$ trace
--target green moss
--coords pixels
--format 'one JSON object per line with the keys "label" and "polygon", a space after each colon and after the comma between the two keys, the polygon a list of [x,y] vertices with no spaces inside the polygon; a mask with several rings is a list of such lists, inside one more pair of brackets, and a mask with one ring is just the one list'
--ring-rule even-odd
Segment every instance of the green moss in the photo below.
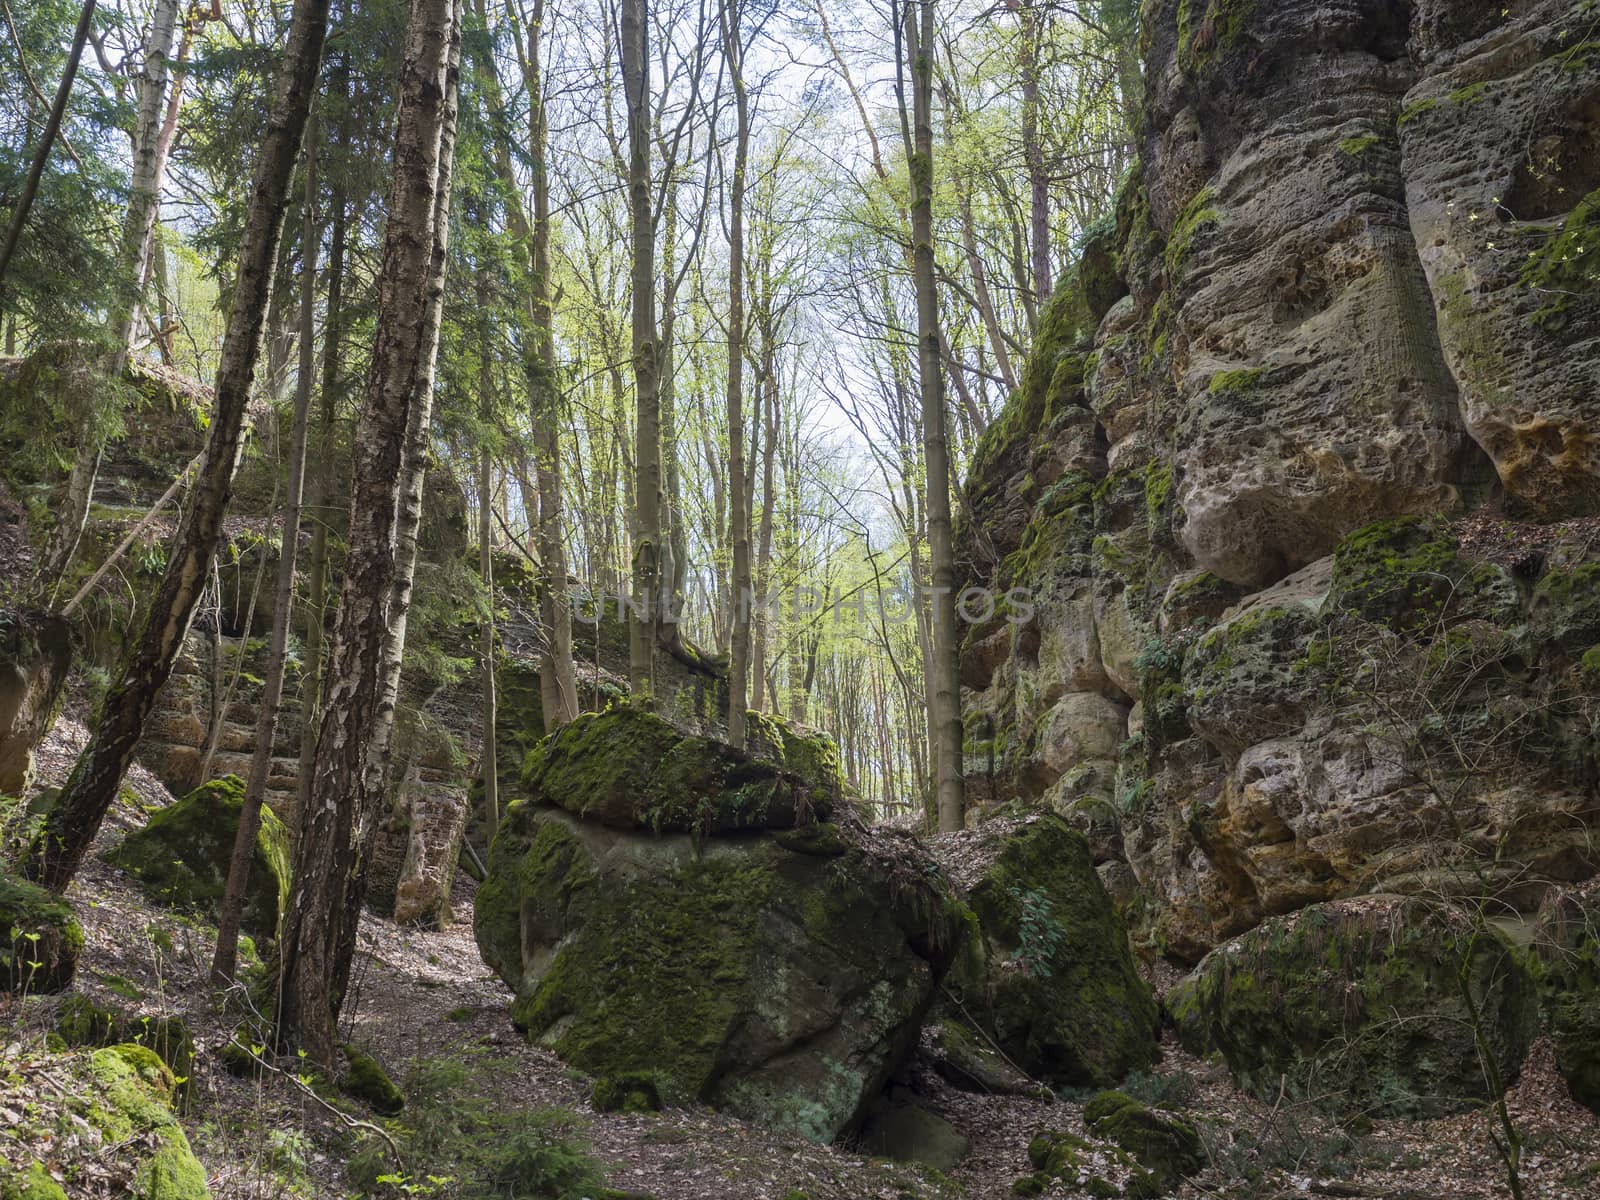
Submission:
{"label": "green moss", "polygon": [[[214,921],[218,916],[244,799],[244,782],[232,774],[206,783],[174,804],[155,813],[144,828],[130,832],[109,860],[136,877],[147,894],[162,904],[202,913]],[[287,900],[292,871],[288,830],[270,809],[263,808],[242,919],[243,927],[257,937],[272,938]]]}
{"label": "green moss", "polygon": [[1397,128],[1403,128],[1420,117],[1437,107],[1438,103],[1437,99],[1428,98],[1406,107],[1400,113],[1397,120]]}
{"label": "green moss", "polygon": [[0,1200],[67,1200],[67,1193],[49,1174],[42,1164],[36,1161],[0,1180]]}
{"label": "green moss", "polygon": [[1360,158],[1380,142],[1380,138],[1373,134],[1366,134],[1347,138],[1341,141],[1338,148],[1345,155],[1352,158]]}
{"label": "green moss", "polygon": [[1336,547],[1328,607],[1403,631],[1415,630],[1446,620],[1477,617],[1508,625],[1520,621],[1521,603],[1519,588],[1501,570],[1485,564],[1471,564],[1459,557],[1457,540],[1442,522],[1425,517],[1397,517],[1380,520],[1348,536]]}
{"label": "green moss", "polygon": [[338,1081],[340,1089],[352,1097],[366,1104],[376,1113],[382,1116],[396,1116],[403,1110],[405,1103],[404,1096],[373,1055],[347,1044],[341,1047],[348,1067]]}
{"label": "green moss", "polygon": [[89,1068],[94,1086],[94,1097],[87,1109],[88,1122],[97,1127],[108,1142],[131,1143],[136,1139],[151,1147],[134,1168],[131,1193],[140,1200],[202,1200],[208,1196],[205,1172],[193,1156],[188,1143],[169,1106],[175,1084],[172,1073],[149,1047],[122,1044],[93,1052]]}
{"label": "green moss", "polygon": [[1600,645],[1594,645],[1584,652],[1580,660],[1580,669],[1587,676],[1600,676]]}
{"label": "green moss", "polygon": [[591,1096],[596,1111],[607,1113],[642,1113],[659,1111],[662,1106],[658,1088],[653,1075],[647,1072],[624,1072],[603,1076],[594,1083]]}
{"label": "green moss", "polygon": [[1213,396],[1234,396],[1246,394],[1256,389],[1265,375],[1265,368],[1242,369],[1219,371],[1212,375],[1208,385],[1208,393]]}
{"label": "green moss", "polygon": [[725,744],[684,734],[661,717],[630,705],[596,714],[584,714],[542,743],[528,757],[523,769],[523,784],[533,797],[613,828],[712,834],[737,830],[793,827],[828,815],[844,788],[836,751],[824,734],[803,733],[764,715],[756,722],[749,755],[733,754]]}
{"label": "green moss", "polygon": [[1483,99],[1487,93],[1489,88],[1488,82],[1482,81],[1461,88],[1451,92],[1448,97],[1451,103],[1459,105],[1471,105]]}
{"label": "green moss", "polygon": [[1229,59],[1242,43],[1245,31],[1256,9],[1256,0],[1180,0],[1177,13],[1179,63],[1187,72],[1204,74]]}
{"label": "green moss", "polygon": [[986,480],[997,471],[1002,460],[1011,460],[1020,448],[1028,447],[1054,416],[1077,404],[1081,397],[1084,354],[1076,348],[1089,332],[1088,318],[1076,289],[1063,288],[1040,310],[1033,346],[1018,385],[995,420],[986,428],[974,454],[970,475],[976,481]]}
{"label": "green moss", "polygon": [[0,992],[44,993],[62,991],[71,984],[83,943],[83,933],[69,902],[52,892],[25,881],[14,880],[0,873]]}
{"label": "green moss", "polygon": [[1181,1180],[1198,1172],[1204,1163],[1202,1145],[1193,1125],[1177,1116],[1153,1111],[1120,1091],[1107,1091],[1095,1096],[1085,1105],[1083,1117],[1086,1128],[1096,1135],[1113,1141],[1129,1152],[1153,1177],[1157,1195],[1173,1190]]}
{"label": "green moss", "polygon": [[1169,280],[1174,279],[1180,274],[1191,252],[1194,240],[1204,232],[1214,229],[1221,224],[1221,211],[1215,207],[1216,192],[1207,187],[1197,194],[1181,212],[1168,236],[1164,261]]}

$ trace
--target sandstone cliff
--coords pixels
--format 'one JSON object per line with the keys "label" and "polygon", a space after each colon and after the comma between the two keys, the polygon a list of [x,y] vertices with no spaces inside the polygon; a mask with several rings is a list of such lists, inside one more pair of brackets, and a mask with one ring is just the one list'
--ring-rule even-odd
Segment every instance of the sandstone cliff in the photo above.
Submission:
{"label": "sandstone cliff", "polygon": [[1353,0],[1147,0],[1143,13],[1146,86],[1137,160],[1111,223],[1090,232],[1077,279],[1046,311],[1022,386],[982,441],[966,491],[971,515],[961,539],[969,583],[1033,591],[1034,616],[972,628],[963,649],[968,775],[982,805],[1053,806],[1088,832],[1103,876],[1149,947],[1188,961],[1270,915],[1359,892],[1451,893],[1491,887],[1511,911],[1531,912],[1552,885],[1595,872],[1597,611],[1591,584],[1600,569],[1600,451],[1600,47],[1595,3]]}

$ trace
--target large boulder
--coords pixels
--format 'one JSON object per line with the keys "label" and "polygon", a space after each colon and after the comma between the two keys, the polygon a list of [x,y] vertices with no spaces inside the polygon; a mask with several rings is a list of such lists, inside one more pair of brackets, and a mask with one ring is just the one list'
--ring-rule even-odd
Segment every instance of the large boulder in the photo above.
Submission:
{"label": "large boulder", "polygon": [[1554,1043],[1557,1065],[1575,1099],[1600,1114],[1600,878],[1586,885],[1550,897],[1537,922],[1534,945],[1548,1028]]}
{"label": "large boulder", "polygon": [[1012,1063],[1036,1077],[1058,1085],[1106,1087],[1119,1081],[1131,1070],[1147,1067],[1154,1057],[1160,1015],[1151,991],[1136,971],[1126,931],[1094,867],[1086,839],[1055,814],[1044,814],[1019,822],[994,821],[976,830],[941,838],[937,844],[964,899],[976,917],[978,937],[949,983],[957,1006],[947,1019],[976,1021]]}
{"label": "large boulder", "polygon": [[84,936],[71,906],[65,899],[39,886],[0,875],[0,990],[9,993],[43,993],[63,991],[72,983]]}
{"label": "large boulder", "polygon": [[71,660],[71,643],[67,622],[54,615],[0,609],[0,794],[23,795],[33,775],[33,750],[57,716]]}
{"label": "large boulder", "polygon": [[1479,1048],[1480,1038],[1503,1085],[1514,1080],[1537,1027],[1538,1005],[1532,976],[1515,950],[1469,911],[1411,898],[1371,897],[1314,905],[1290,916],[1273,919],[1211,952],[1166,998],[1181,1039],[1192,1053],[1220,1051],[1239,1086],[1259,1098],[1272,1101],[1280,1095],[1345,1115],[1426,1117],[1464,1110],[1494,1097]]}
{"label": "large boulder", "polygon": [[[109,855],[110,862],[132,874],[152,899],[169,906],[199,911],[215,921],[220,908],[244,799],[244,783],[235,775],[209,781],[172,805],[155,813],[143,828],[132,831]],[[274,938],[287,899],[292,873],[288,830],[271,810],[263,807],[241,927],[255,938]]]}
{"label": "large boulder", "polygon": [[[484,960],[512,987],[514,1023],[574,1066],[601,1078],[647,1074],[666,1103],[698,1101],[825,1143],[857,1125],[915,1041],[922,1018],[965,928],[959,907],[941,884],[938,870],[912,838],[865,831],[834,798],[842,785],[814,739],[756,737],[749,754],[678,732],[661,719],[631,708],[581,717],[530,755],[524,775],[527,794],[507,807],[475,905],[475,933]],[[815,821],[834,807],[836,822]]]}

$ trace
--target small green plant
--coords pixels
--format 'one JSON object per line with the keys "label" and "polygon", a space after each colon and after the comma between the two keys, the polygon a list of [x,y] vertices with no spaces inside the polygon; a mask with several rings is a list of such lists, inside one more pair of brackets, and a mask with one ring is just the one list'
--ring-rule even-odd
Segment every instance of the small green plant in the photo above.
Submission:
{"label": "small green plant", "polygon": [[1022,968],[1035,978],[1046,979],[1050,977],[1054,958],[1060,947],[1063,935],[1058,923],[1054,918],[1050,898],[1039,890],[1012,891],[1021,909],[1018,925],[1019,946],[1017,953],[1007,965]]}

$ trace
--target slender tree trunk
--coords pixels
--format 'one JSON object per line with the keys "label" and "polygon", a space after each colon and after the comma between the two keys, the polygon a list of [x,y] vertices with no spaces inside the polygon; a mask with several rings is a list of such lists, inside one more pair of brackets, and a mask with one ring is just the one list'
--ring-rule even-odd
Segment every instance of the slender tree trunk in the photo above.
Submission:
{"label": "slender tree trunk", "polygon": [[[316,219],[317,169],[317,127],[313,117],[306,135],[302,240],[302,261],[298,378],[292,418],[287,487],[266,674],[258,709],[255,743],[219,915],[217,941],[210,975],[214,986],[225,987],[234,979],[239,931],[272,760],[284,680],[302,510],[314,363],[316,272],[320,232]],[[246,627],[244,640],[247,645],[250,632]]]}
{"label": "slender tree trunk", "polygon": [[[138,108],[132,143],[133,161],[128,202],[119,243],[114,297],[106,331],[111,353],[104,367],[113,387],[118,386],[127,363],[139,294],[158,210],[160,186],[165,160],[161,143],[162,115],[179,0],[156,0],[138,84]],[[40,566],[40,587],[53,591],[75,555],[87,515],[105,443],[96,406],[89,402],[79,424],[73,465]]]}
{"label": "slender tree trunk", "polygon": [[632,285],[632,351],[635,379],[636,416],[632,518],[633,566],[633,611],[630,621],[630,683],[634,697],[649,705],[655,705],[653,672],[661,555],[661,467],[658,352],[654,297],[655,275],[655,243],[650,171],[648,0],[622,0],[620,25],[622,70],[626,98],[629,152],[628,178],[633,256]]}
{"label": "slender tree trunk", "polygon": [[[326,305],[317,446],[317,468],[305,506],[312,516],[312,542],[307,577],[306,620],[300,705],[301,730],[296,815],[303,813],[309,798],[321,707],[329,559],[328,536],[328,507],[334,493],[334,419],[340,387],[340,359],[343,331],[343,274],[347,231],[346,194],[343,182],[336,185],[332,197],[332,223],[326,279]],[[330,79],[330,98],[341,102],[345,97],[346,72],[342,60]],[[291,833],[298,838],[298,818],[290,825]]]}
{"label": "slender tree trunk", "polygon": [[1038,305],[1041,309],[1050,297],[1053,287],[1049,237],[1049,180],[1045,167],[1039,129],[1039,85],[1038,58],[1041,15],[1030,7],[1024,9],[1024,32],[1019,68],[1022,78],[1022,133],[1024,157],[1029,184],[1030,204],[1030,231],[1034,293]]}
{"label": "slender tree trunk", "polygon": [[965,805],[962,771],[962,728],[954,586],[955,576],[950,502],[950,472],[944,378],[940,355],[932,206],[933,168],[932,96],[933,0],[917,0],[906,5],[904,31],[913,85],[912,135],[906,148],[912,192],[912,215],[922,417],[931,581],[932,678],[937,812],[941,831],[962,829]]}
{"label": "slender tree trunk", "polygon": [[[488,606],[481,630],[482,684],[482,749],[480,757],[480,772],[482,776],[485,825],[491,840],[499,822],[498,770],[496,736],[496,701],[494,595],[492,531],[493,458],[486,443],[480,455],[479,481],[479,568]],[[493,420],[493,359],[487,321],[480,331],[479,389],[480,393],[480,417],[487,431]],[[479,312],[485,315],[490,311],[491,296],[486,273],[480,268],[479,293]]]}
{"label": "slender tree trunk", "polygon": [[220,538],[242,442],[242,431],[274,277],[292,173],[314,92],[325,38],[328,0],[296,0],[287,44],[255,170],[249,211],[241,240],[233,302],[224,339],[204,457],[161,584],[151,604],[148,617],[104,703],[102,721],[92,735],[23,866],[27,874],[59,892],[70,882],[113,800],[152,709],[186,635]]}
{"label": "slender tree trunk", "polygon": [[731,592],[733,601],[729,682],[729,743],[739,749],[745,745],[749,689],[751,600],[750,519],[746,475],[743,400],[743,371],[745,348],[744,238],[746,179],[750,133],[749,101],[743,73],[743,50],[739,0],[722,0],[721,34],[734,94],[736,127],[729,221],[729,308],[727,344],[727,415],[729,450],[730,541],[732,548]]}
{"label": "slender tree trunk", "polygon": [[767,643],[769,638],[767,600],[770,582],[775,478],[774,473],[778,425],[779,394],[776,373],[776,333],[770,313],[772,299],[770,286],[764,290],[764,303],[768,310],[764,325],[762,360],[764,431],[762,451],[762,487],[754,585],[760,619],[754,624],[752,654],[752,709],[760,710],[765,689]]}
{"label": "slender tree trunk", "polygon": [[336,1017],[344,996],[365,880],[365,859],[381,807],[410,594],[443,289],[460,40],[457,0],[413,0],[405,37],[390,204],[379,280],[376,330],[352,477],[349,544],[309,800],[302,813],[299,857],[282,937],[278,1032],[280,1041],[298,1043],[316,1064],[333,1066]]}
{"label": "slender tree trunk", "polygon": [[63,119],[65,110],[88,37],[97,0],[85,0],[83,5],[60,83],[38,144],[3,243],[0,243],[0,307],[3,307],[5,275],[18,243]]}
{"label": "slender tree trunk", "polygon": [[[531,266],[529,301],[538,357],[531,396],[539,501],[538,548],[547,586],[541,597],[541,617],[548,642],[539,659],[545,729],[551,732],[577,717],[578,705],[572,647],[572,620],[564,530],[561,450],[562,400],[556,372],[550,257],[551,224],[548,155],[548,131],[543,78],[544,0],[533,0],[527,39],[525,84],[530,100],[529,154],[534,213],[529,239]],[[512,213],[520,217],[520,205]]]}

